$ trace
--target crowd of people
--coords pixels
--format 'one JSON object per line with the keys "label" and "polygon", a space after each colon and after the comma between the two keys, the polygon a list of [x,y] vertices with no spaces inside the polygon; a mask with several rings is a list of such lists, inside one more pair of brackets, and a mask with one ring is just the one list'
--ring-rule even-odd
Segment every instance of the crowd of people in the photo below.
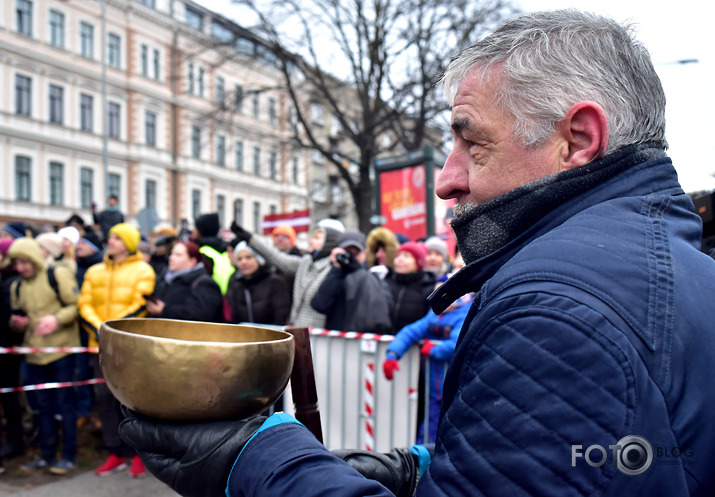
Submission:
{"label": "crowd of people", "polygon": [[[311,228],[308,245],[302,250],[297,246],[298,236],[290,225],[278,225],[269,237],[257,237],[234,222],[230,230],[221,230],[218,213],[203,214],[194,220],[193,230],[177,231],[167,226],[145,235],[123,217],[113,196],[106,211],[95,212],[90,225],[75,213],[61,226],[44,226],[36,232],[18,220],[4,225],[1,231],[2,346],[55,347],[96,347],[99,328],[105,320],[137,317],[160,318],[210,322],[291,325],[409,336],[384,359],[388,362],[400,357],[417,340],[410,326],[424,324],[431,330],[421,338],[444,340],[442,346],[424,350],[425,356],[449,361],[459,329],[455,312],[446,322],[429,311],[426,300],[438,281],[444,281],[452,267],[445,240],[436,237],[412,242],[382,226],[366,234],[348,229],[337,219],[322,219]],[[123,415],[118,402],[104,384],[1,394],[4,428],[0,441],[0,460],[21,456],[26,452],[29,424],[38,432],[39,456],[21,465],[24,470],[45,470],[58,475],[66,474],[76,466],[77,429],[94,419],[109,455],[94,471],[99,477],[128,469],[131,477],[141,477],[147,472],[140,458],[118,435]],[[13,387],[52,382],[77,382],[103,376],[96,354],[50,353],[39,352],[25,355],[1,355],[2,386]],[[440,402],[437,395],[427,416],[436,420]],[[442,377],[430,375],[430,385]]]}

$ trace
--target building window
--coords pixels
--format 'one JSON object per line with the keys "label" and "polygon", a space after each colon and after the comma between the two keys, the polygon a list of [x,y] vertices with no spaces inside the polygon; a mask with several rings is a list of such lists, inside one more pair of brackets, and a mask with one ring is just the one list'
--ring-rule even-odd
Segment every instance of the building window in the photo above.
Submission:
{"label": "building window", "polygon": [[108,37],[108,62],[109,66],[115,68],[119,69],[121,65],[121,41],[119,36],[111,32]]}
{"label": "building window", "polygon": [[160,53],[158,49],[154,49],[153,52],[153,77],[156,81],[160,80]]}
{"label": "building window", "polygon": [[253,202],[253,233],[261,233],[261,207],[259,202]]}
{"label": "building window", "polygon": [[21,201],[30,201],[31,197],[31,160],[29,157],[21,156],[15,156],[15,176],[16,200]]}
{"label": "building window", "polygon": [[93,59],[93,26],[85,22],[81,22],[80,25],[81,53],[82,56],[88,58]]}
{"label": "building window", "polygon": [[221,227],[225,226],[225,195],[217,195],[216,202],[216,207],[219,219],[219,226]]}
{"label": "building window", "polygon": [[191,141],[192,151],[192,157],[199,159],[201,156],[201,129],[197,126],[193,126],[192,129]]}
{"label": "building window", "polygon": [[63,205],[63,164],[58,162],[49,162],[49,179],[50,201],[50,205],[57,206]]}
{"label": "building window", "polygon": [[271,180],[276,180],[278,175],[277,166],[277,150],[271,150],[269,156],[269,172]]}
{"label": "building window", "polygon": [[345,190],[341,186],[337,184],[333,184],[331,187],[331,199],[334,204],[340,205],[345,204]]}
{"label": "building window", "polygon": [[141,75],[146,77],[147,75],[148,77],[148,47],[146,44],[142,44],[141,47]]}
{"label": "building window", "polygon": [[260,105],[259,92],[257,91],[252,91],[251,94],[252,110],[252,114],[254,118],[258,119],[260,115]]}
{"label": "building window", "polygon": [[32,2],[28,0],[16,0],[16,16],[17,32],[23,35],[30,37],[32,36]]}
{"label": "building window", "polygon": [[312,184],[312,197],[314,201],[319,202],[326,202],[326,197],[325,186],[322,182],[318,180],[314,180]]}
{"label": "building window", "polygon": [[16,114],[30,117],[31,114],[31,89],[32,83],[31,78],[20,75],[16,75],[15,80],[16,93],[15,97],[16,105]]}
{"label": "building window", "polygon": [[201,191],[193,188],[192,193],[192,214],[194,219],[198,218],[201,213]]}
{"label": "building window", "polygon": [[258,176],[260,176],[261,171],[260,162],[260,148],[258,147],[254,147],[253,150],[253,173]]}
{"label": "building window", "polygon": [[235,143],[235,155],[236,169],[240,171],[244,171],[244,144],[240,140]]}
{"label": "building window", "polygon": [[110,102],[108,106],[108,136],[116,139],[120,138],[120,113],[121,109],[119,104]]}
{"label": "building window", "polygon": [[50,16],[49,20],[50,26],[50,44],[55,47],[60,48],[64,48],[65,18],[64,14],[53,9],[54,10],[50,10]]}
{"label": "building window", "polygon": [[146,144],[150,146],[156,146],[156,115],[151,112],[145,112],[145,136]]}
{"label": "building window", "polygon": [[195,10],[187,5],[186,8],[186,24],[191,27],[200,31],[202,31],[203,27],[203,15],[200,11]]}
{"label": "building window", "polygon": [[155,0],[140,0],[140,4],[141,3],[146,6],[151,8],[155,8]]}
{"label": "building window", "polygon": [[234,94],[234,106],[235,112],[243,112],[243,87],[240,85],[235,85]]}
{"label": "building window", "polygon": [[204,69],[201,67],[199,67],[198,72],[198,95],[201,97],[205,96],[204,95]]}
{"label": "building window", "polygon": [[193,63],[189,63],[188,66],[188,92],[189,94],[193,94],[195,90],[194,77],[194,67]]}
{"label": "building window", "polygon": [[324,165],[325,161],[325,159],[322,153],[317,149],[313,149],[312,154],[312,160],[313,164],[318,165]]}
{"label": "building window", "polygon": [[83,166],[80,170],[80,200],[82,208],[90,208],[93,201],[93,175],[94,171],[91,169]]}
{"label": "building window", "polygon": [[233,217],[235,222],[239,225],[243,225],[243,199],[236,199],[233,204]]}
{"label": "building window", "polygon": [[107,192],[108,196],[115,196],[118,200],[120,197],[120,181],[121,179],[119,175],[115,173],[109,173],[107,180]]}
{"label": "building window", "polygon": [[152,180],[147,180],[145,184],[145,207],[153,209],[156,209],[157,201],[156,203],[157,193],[157,185],[156,181]]}
{"label": "building window", "polygon": [[63,88],[59,86],[50,84],[49,87],[49,122],[56,124],[63,125]]}
{"label": "building window", "polygon": [[83,131],[92,131],[93,127],[93,97],[89,95],[85,94],[80,94],[80,129]]}
{"label": "building window", "polygon": [[272,204],[272,205],[269,206],[269,214],[271,214],[272,215],[277,213],[277,206]]}
{"label": "building window", "polygon": [[225,81],[223,77],[217,76],[216,79],[216,105],[220,108],[225,108]]}
{"label": "building window", "polygon": [[268,101],[268,118],[270,123],[272,124],[276,124],[277,122],[277,117],[276,100],[273,98],[269,98]]}
{"label": "building window", "polygon": [[292,172],[293,184],[299,185],[299,161],[297,157],[292,158]]}
{"label": "building window", "polygon": [[319,104],[315,102],[310,104],[311,113],[311,117],[312,123],[318,126],[324,126],[325,119],[324,116],[324,111],[323,107]]}
{"label": "building window", "polygon": [[217,135],[216,148],[216,161],[218,165],[225,166],[225,137],[221,135]]}

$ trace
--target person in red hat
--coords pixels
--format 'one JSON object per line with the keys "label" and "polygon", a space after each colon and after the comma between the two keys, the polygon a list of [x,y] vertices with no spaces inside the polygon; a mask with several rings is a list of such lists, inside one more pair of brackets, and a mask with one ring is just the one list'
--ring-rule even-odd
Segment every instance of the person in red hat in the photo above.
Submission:
{"label": "person in red hat", "polygon": [[394,270],[385,279],[394,301],[394,308],[392,314],[393,334],[405,326],[422,318],[430,310],[426,299],[434,289],[435,279],[432,273],[424,271],[428,251],[424,244],[410,241],[403,244],[397,249],[394,261]]}

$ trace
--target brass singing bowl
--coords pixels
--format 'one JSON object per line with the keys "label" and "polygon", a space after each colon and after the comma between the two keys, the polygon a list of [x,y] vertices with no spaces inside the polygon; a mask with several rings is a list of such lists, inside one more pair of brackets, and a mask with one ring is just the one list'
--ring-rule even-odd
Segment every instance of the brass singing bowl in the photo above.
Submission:
{"label": "brass singing bowl", "polygon": [[178,421],[224,419],[241,419],[258,414],[277,399],[285,388],[291,374],[294,358],[294,340],[292,335],[280,330],[250,326],[208,323],[162,319],[136,318],[106,321],[101,325],[99,336],[99,360],[107,386],[118,401],[133,410],[151,417]]}

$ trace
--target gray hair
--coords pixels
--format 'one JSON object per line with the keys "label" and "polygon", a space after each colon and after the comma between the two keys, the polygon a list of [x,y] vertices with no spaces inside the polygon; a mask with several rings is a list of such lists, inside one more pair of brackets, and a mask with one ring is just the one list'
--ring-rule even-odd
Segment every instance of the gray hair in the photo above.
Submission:
{"label": "gray hair", "polygon": [[630,144],[654,142],[665,149],[665,95],[646,48],[632,36],[631,25],[621,25],[611,19],[571,9],[523,14],[509,21],[481,41],[458,54],[451,62],[441,80],[447,99],[452,107],[457,89],[469,72],[477,66],[481,78],[487,78],[492,67],[497,68],[501,83],[495,99],[501,108],[515,117],[514,135],[524,146],[538,146],[546,141],[572,106],[580,101],[588,100],[596,102],[605,109],[609,130],[608,153]]}

